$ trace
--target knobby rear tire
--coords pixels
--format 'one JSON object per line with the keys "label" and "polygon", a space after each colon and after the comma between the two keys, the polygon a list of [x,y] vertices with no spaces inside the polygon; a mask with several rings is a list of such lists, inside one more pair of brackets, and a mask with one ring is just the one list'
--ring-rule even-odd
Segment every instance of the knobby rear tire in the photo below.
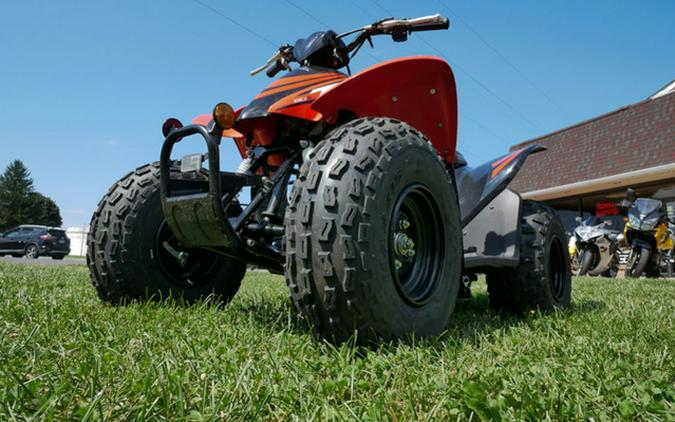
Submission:
{"label": "knobby rear tire", "polygon": [[569,306],[571,299],[571,273],[565,231],[554,210],[546,205],[535,201],[523,201],[521,215],[520,238],[520,263],[517,267],[488,272],[486,276],[490,305],[502,313],[518,313],[533,309],[539,309],[545,311],[556,311]]}

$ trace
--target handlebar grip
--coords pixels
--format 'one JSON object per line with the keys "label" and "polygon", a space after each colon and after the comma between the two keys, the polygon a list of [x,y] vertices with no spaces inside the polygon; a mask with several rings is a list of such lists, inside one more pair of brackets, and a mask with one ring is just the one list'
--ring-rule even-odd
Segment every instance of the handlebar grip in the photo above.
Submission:
{"label": "handlebar grip", "polygon": [[449,21],[447,17],[444,17],[439,14],[428,16],[411,19],[388,19],[365,28],[371,31],[371,33],[389,33],[389,31],[397,29],[404,29],[409,32],[448,29],[449,27]]}
{"label": "handlebar grip", "polygon": [[447,30],[449,27],[449,18],[442,18],[440,22],[420,25],[415,25],[410,27],[409,30],[411,32],[416,32],[434,30]]}
{"label": "handlebar grip", "polygon": [[281,71],[285,69],[285,68],[278,59],[272,67],[271,67],[266,71],[266,75],[271,78],[275,76]]}
{"label": "handlebar grip", "polygon": [[408,25],[413,26],[422,26],[438,24],[443,23],[448,21],[448,19],[439,14],[433,14],[435,15],[426,16],[415,18],[407,19],[403,19]]}

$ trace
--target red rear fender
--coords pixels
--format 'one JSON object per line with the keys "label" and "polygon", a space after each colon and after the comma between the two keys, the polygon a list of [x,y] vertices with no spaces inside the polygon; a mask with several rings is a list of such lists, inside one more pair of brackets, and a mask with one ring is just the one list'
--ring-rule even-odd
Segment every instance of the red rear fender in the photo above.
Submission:
{"label": "red rear fender", "polygon": [[448,64],[444,61],[434,57],[420,56],[387,61],[367,69],[341,82],[323,94],[311,104],[311,108],[322,114],[323,119],[330,123],[335,123],[339,111],[347,109],[359,117],[390,117],[404,121],[423,133],[432,143],[444,160],[449,163],[454,161],[455,155],[457,128],[457,98],[454,76]]}

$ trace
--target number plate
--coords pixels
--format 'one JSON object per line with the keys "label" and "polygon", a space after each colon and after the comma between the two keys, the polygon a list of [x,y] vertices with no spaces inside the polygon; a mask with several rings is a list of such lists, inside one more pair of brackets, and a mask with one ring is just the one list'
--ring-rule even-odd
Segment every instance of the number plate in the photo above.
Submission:
{"label": "number plate", "polygon": [[202,168],[203,158],[203,154],[193,154],[184,156],[181,160],[181,172],[184,173],[197,171]]}

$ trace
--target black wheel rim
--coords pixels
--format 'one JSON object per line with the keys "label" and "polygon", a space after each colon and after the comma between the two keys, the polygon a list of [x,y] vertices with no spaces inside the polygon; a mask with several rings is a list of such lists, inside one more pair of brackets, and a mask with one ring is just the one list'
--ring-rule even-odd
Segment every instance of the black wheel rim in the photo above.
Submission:
{"label": "black wheel rim", "polygon": [[429,301],[442,275],[442,263],[445,252],[445,229],[438,205],[430,191],[421,184],[413,184],[403,190],[396,200],[389,226],[389,242],[390,268],[398,292],[405,301],[414,306],[421,306]]}
{"label": "black wheel rim", "polygon": [[[153,255],[162,273],[173,283],[181,287],[195,287],[200,286],[212,281],[214,274],[216,268],[222,258],[219,254],[208,250],[199,248],[187,249],[182,247],[172,232],[165,220],[158,227],[153,253]],[[165,244],[166,241],[174,251],[187,253],[187,257],[183,263],[169,251]]]}
{"label": "black wheel rim", "polygon": [[549,262],[550,280],[553,294],[556,300],[561,300],[565,293],[567,278],[565,267],[565,255],[563,250],[562,241],[555,235],[551,240],[549,250]]}

